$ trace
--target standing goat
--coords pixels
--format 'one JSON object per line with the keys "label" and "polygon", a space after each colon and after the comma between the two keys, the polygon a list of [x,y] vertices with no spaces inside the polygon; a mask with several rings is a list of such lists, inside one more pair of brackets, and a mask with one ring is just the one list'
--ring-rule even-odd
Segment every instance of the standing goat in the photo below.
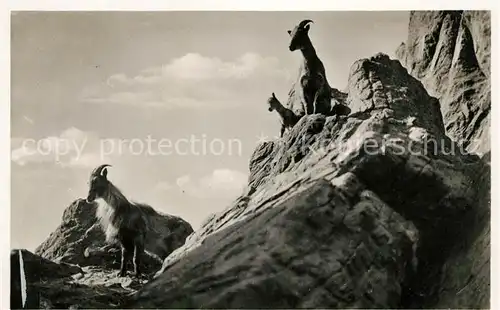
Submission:
{"label": "standing goat", "polygon": [[321,113],[325,115],[331,115],[336,114],[331,105],[332,91],[326,77],[325,68],[322,62],[318,57],[308,34],[310,27],[309,23],[314,23],[308,19],[302,21],[295,27],[293,31],[288,30],[288,34],[292,37],[289,46],[289,50],[293,52],[298,49],[302,52],[303,58],[303,63],[301,64],[299,76],[295,86],[301,103],[305,114],[310,114]]}
{"label": "standing goat", "polygon": [[273,92],[271,97],[267,101],[269,105],[268,109],[271,113],[274,109],[277,111],[280,117],[282,124],[280,134],[282,138],[286,128],[291,128],[299,121],[300,117],[296,115],[293,111],[283,106],[277,98]]}
{"label": "standing goat", "polygon": [[134,275],[139,277],[140,273],[139,265],[141,256],[144,252],[147,235],[154,225],[151,221],[151,218],[159,214],[149,205],[130,202],[107,178],[107,167],[111,165],[104,164],[99,166],[91,173],[87,201],[89,203],[97,202],[96,215],[106,236],[106,241],[110,243],[118,242],[121,247],[121,263],[119,276],[126,276],[126,266],[129,256],[133,257],[132,261],[134,266]]}

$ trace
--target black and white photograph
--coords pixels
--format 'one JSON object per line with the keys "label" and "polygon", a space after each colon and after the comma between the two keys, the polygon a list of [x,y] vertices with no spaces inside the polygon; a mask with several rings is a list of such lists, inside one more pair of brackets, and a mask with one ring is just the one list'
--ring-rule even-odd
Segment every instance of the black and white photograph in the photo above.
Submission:
{"label": "black and white photograph", "polygon": [[491,120],[492,38],[494,14],[489,10],[354,10],[286,10],[272,10],[13,10],[8,11],[10,80],[9,162],[10,172],[10,295],[10,309],[263,309],[278,308],[353,309],[490,309],[491,305],[490,282],[491,190]]}

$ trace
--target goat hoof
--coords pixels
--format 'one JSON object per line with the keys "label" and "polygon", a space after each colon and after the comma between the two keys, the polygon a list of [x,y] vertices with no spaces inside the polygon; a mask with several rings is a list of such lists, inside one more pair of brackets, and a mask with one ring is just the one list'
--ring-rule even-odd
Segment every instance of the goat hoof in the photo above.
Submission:
{"label": "goat hoof", "polygon": [[119,271],[117,274],[118,277],[125,277],[126,275],[126,271]]}

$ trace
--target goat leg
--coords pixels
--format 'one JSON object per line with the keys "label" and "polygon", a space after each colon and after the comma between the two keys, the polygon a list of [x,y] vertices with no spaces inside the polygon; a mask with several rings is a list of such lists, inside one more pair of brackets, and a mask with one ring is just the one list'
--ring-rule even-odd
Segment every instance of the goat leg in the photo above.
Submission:
{"label": "goat leg", "polygon": [[313,105],[313,114],[316,114],[318,110],[317,107],[318,102],[317,104],[318,95],[320,92],[321,91],[317,90],[314,96]]}
{"label": "goat leg", "polygon": [[285,126],[286,125],[282,124],[280,132],[280,138],[282,138],[285,131]]}
{"label": "goat leg", "polygon": [[143,246],[142,242],[136,242],[135,244],[133,258],[134,272],[134,276],[139,277],[141,272],[140,267],[141,254],[142,256],[144,251],[144,244]]}
{"label": "goat leg", "polygon": [[306,101],[306,97],[304,89],[304,85],[305,86],[307,81],[305,76],[304,75],[301,79],[300,88],[299,86],[298,93],[299,99],[302,105],[304,110],[304,114],[311,114],[310,104]]}
{"label": "goat leg", "polygon": [[301,93],[300,98],[301,101],[303,106],[304,112],[306,114],[311,114],[310,107],[309,103],[306,101],[306,97],[302,89],[300,92]]}
{"label": "goat leg", "polygon": [[123,245],[121,245],[121,261],[120,270],[118,274],[121,278],[122,277],[126,276],[126,265],[128,253],[129,252],[125,246]]}
{"label": "goat leg", "polygon": [[[316,78],[315,81],[315,88],[316,90],[314,96],[313,104],[314,114],[319,113],[323,110],[323,112],[326,112],[327,108],[326,106],[324,107],[319,108],[317,104],[321,104],[326,105],[327,102],[326,98],[324,97],[329,98],[331,93],[331,91],[330,90],[328,96],[326,96],[325,91],[330,88],[328,84],[324,75],[324,74],[319,73]],[[318,103],[318,98],[321,96],[323,100],[322,101]]]}

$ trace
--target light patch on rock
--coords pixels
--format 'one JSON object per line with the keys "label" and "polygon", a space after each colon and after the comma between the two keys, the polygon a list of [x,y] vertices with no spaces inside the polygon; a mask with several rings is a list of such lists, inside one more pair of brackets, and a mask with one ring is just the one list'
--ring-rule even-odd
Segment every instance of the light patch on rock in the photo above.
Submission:
{"label": "light patch on rock", "polygon": [[27,288],[26,277],[24,268],[24,264],[21,250],[19,250],[19,260],[20,272],[21,288],[22,306],[24,307],[26,302],[27,296]]}

